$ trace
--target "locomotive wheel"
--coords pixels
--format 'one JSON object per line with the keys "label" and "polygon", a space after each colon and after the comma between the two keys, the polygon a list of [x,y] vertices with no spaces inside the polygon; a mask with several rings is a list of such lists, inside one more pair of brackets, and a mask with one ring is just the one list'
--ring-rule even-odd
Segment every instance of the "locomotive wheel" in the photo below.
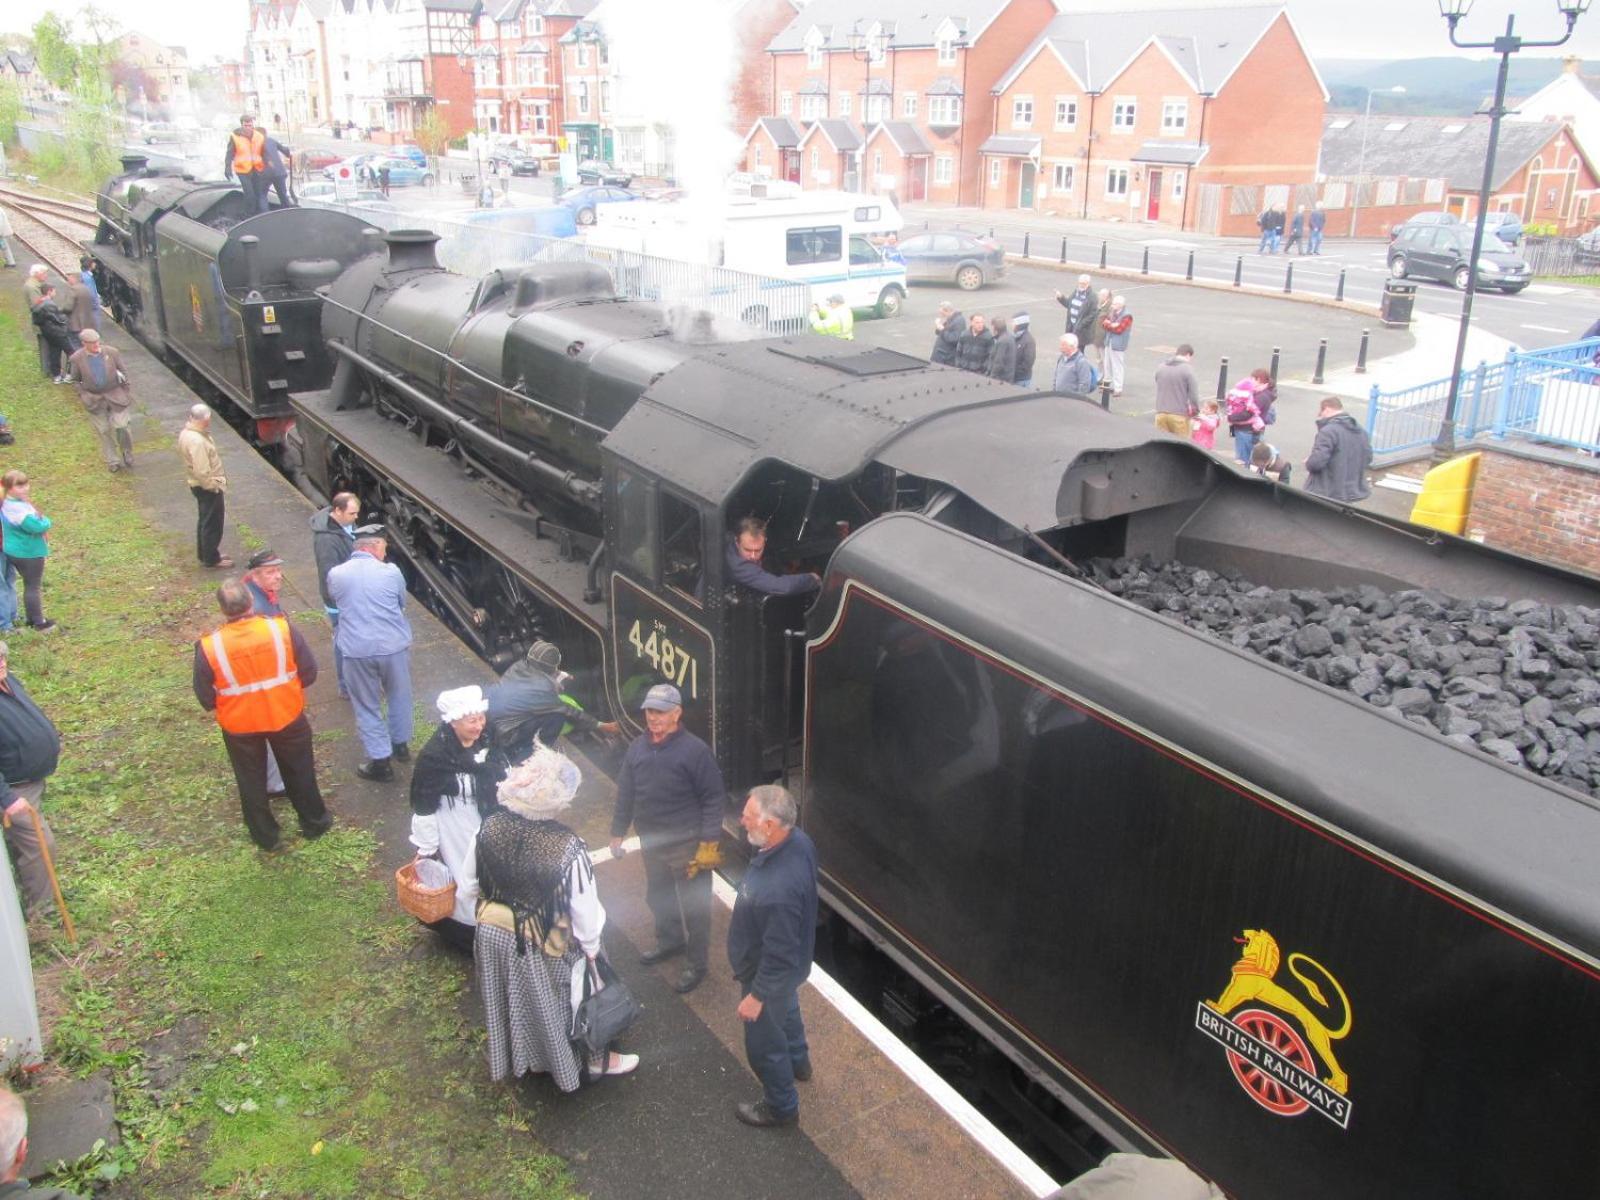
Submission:
{"label": "locomotive wheel", "polygon": [[[1318,1074],[1316,1061],[1299,1033],[1276,1013],[1258,1009],[1246,1009],[1231,1017],[1235,1025],[1274,1050],[1279,1057],[1314,1077]],[[1234,1076],[1256,1102],[1274,1113],[1285,1116],[1297,1116],[1309,1109],[1309,1103],[1287,1087],[1279,1080],[1239,1054],[1228,1050],[1227,1059]]]}

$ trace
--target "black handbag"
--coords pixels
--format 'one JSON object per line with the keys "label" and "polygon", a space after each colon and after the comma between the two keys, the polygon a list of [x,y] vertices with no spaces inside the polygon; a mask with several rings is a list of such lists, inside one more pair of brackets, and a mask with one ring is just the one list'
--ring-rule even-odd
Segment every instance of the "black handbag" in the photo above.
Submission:
{"label": "black handbag", "polygon": [[603,954],[590,963],[585,984],[585,996],[575,1011],[571,1036],[572,1041],[584,1048],[587,1056],[591,1060],[605,1053],[613,1041],[631,1027],[642,1012],[642,1007]]}

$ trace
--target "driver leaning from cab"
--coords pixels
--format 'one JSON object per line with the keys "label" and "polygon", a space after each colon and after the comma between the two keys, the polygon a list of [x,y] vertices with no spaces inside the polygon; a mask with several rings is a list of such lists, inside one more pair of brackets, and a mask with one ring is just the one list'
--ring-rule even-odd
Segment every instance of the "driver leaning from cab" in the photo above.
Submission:
{"label": "driver leaning from cab", "polygon": [[787,575],[772,574],[763,568],[762,559],[766,545],[766,522],[756,517],[748,516],[740,519],[728,541],[726,557],[729,575],[733,581],[760,592],[776,595],[800,594],[820,588],[820,577],[814,573]]}

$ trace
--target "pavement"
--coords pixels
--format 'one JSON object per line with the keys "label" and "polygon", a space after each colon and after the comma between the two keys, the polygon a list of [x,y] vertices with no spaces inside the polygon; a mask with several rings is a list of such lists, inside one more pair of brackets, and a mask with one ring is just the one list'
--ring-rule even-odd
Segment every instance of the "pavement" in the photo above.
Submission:
{"label": "pavement", "polygon": [[[1002,1200],[1037,1195],[1010,1174],[809,984],[803,994],[817,1077],[805,1087],[801,1126],[781,1131],[751,1131],[733,1119],[733,1103],[759,1097],[759,1086],[744,1063],[735,988],[717,953],[727,924],[724,905],[715,911],[712,975],[692,997],[679,997],[666,986],[677,963],[652,970],[639,966],[636,953],[653,926],[644,902],[637,856],[598,867],[608,922],[605,941],[620,973],[646,1006],[646,1015],[627,1040],[645,1063],[636,1074],[561,1097],[544,1079],[525,1080],[515,1089],[539,1139],[566,1158],[579,1189],[596,1200],[698,1200],[708,1194],[808,1200],[854,1197],[888,1200],[909,1194],[953,1200]],[[411,856],[407,766],[391,785],[363,781],[353,771],[363,757],[350,709],[333,688],[330,632],[322,611],[308,521],[315,507],[219,419],[211,427],[229,480],[223,552],[241,563],[252,550],[269,545],[285,559],[281,605],[307,637],[324,673],[306,697],[324,795],[337,821],[371,830],[378,843],[375,877],[386,881]],[[197,588],[220,583],[221,574],[194,562],[195,509],[174,444],[196,396],[143,347],[112,326],[106,340],[122,353],[133,385],[136,467],[120,477],[130,505],[167,536],[172,561],[191,573]],[[433,697],[443,689],[494,682],[494,672],[418,603],[411,603],[412,677],[419,711],[414,748],[432,734]],[[102,1091],[64,1094],[57,1118],[36,1114],[34,1136],[47,1154],[53,1146],[75,1148],[105,1123]],[[567,820],[592,847],[606,845],[614,787],[579,747],[567,747],[586,778]],[[482,1020],[471,967],[463,963],[465,1009]],[[447,954],[433,936],[418,929],[416,954]],[[215,736],[206,715],[195,709],[195,736]],[[21,316],[21,294],[8,288],[0,303]],[[218,817],[243,829],[234,801]]]}

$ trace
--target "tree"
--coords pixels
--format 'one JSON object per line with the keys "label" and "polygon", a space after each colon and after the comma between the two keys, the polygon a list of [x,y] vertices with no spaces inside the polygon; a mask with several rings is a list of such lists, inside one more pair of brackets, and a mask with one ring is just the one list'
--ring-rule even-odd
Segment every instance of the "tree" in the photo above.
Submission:
{"label": "tree", "polygon": [[414,128],[413,133],[417,144],[428,156],[435,157],[442,155],[449,144],[451,135],[448,124],[435,107],[430,107],[426,113]]}
{"label": "tree", "polygon": [[46,80],[63,90],[70,89],[79,74],[80,56],[77,46],[72,42],[68,25],[57,13],[45,14],[33,27],[32,34],[35,50],[36,65]]}
{"label": "tree", "polygon": [[17,130],[24,111],[24,104],[20,87],[15,79],[8,76],[0,79],[0,144],[15,144],[17,140]]}

